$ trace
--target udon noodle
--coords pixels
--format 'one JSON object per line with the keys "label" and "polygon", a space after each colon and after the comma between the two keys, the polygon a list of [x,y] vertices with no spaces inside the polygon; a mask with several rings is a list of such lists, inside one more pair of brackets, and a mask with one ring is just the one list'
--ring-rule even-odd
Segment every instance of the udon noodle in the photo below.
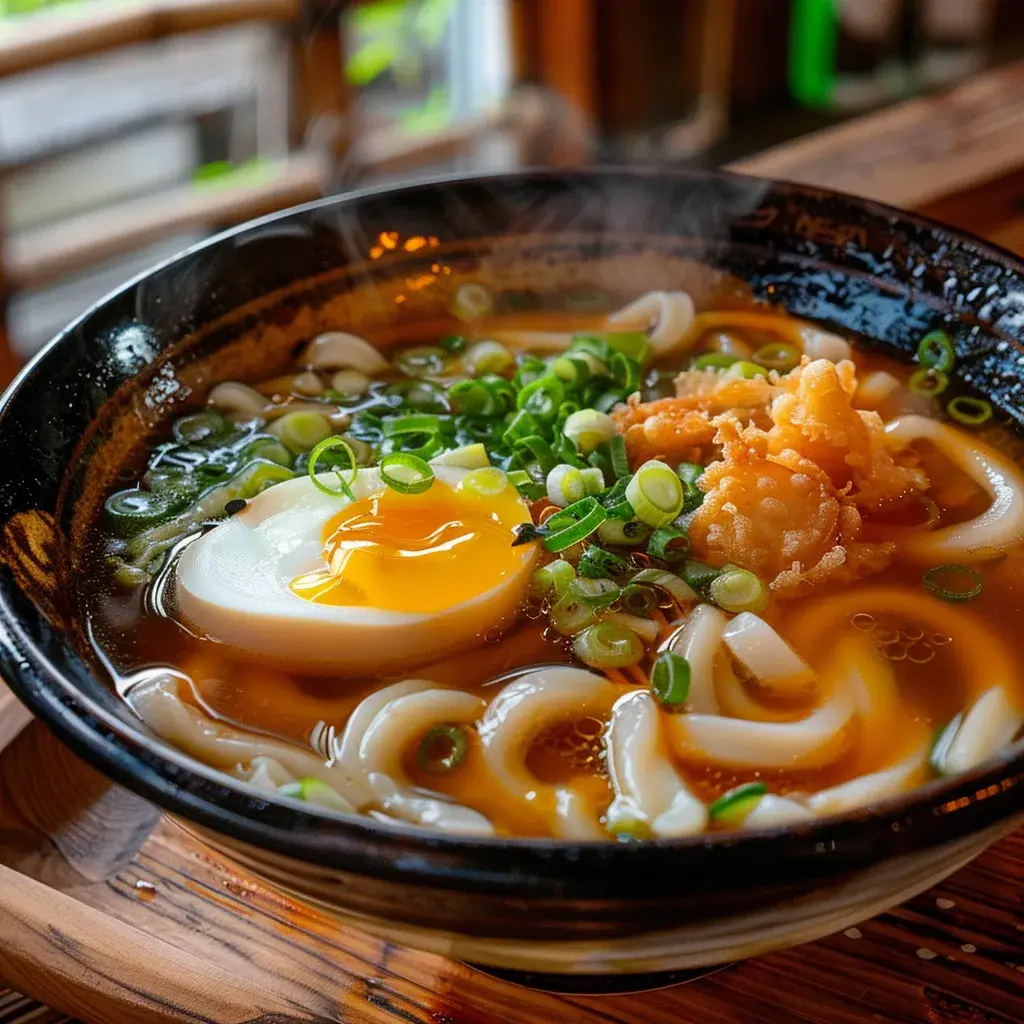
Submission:
{"label": "udon noodle", "polygon": [[150,452],[138,483],[109,497],[95,532],[96,567],[81,584],[99,655],[135,711],[162,740],[259,791],[310,807],[460,834],[638,840],[801,823],[896,797],[931,779],[973,770],[1019,738],[1024,702],[1014,637],[1024,591],[1024,488],[1012,438],[956,380],[956,344],[940,329],[923,337],[914,366],[906,366],[768,306],[730,303],[698,311],[686,292],[651,292],[604,314],[520,308],[536,296],[496,296],[479,284],[463,284],[453,297],[457,334],[385,353],[343,328],[311,339],[289,377],[221,383]]}

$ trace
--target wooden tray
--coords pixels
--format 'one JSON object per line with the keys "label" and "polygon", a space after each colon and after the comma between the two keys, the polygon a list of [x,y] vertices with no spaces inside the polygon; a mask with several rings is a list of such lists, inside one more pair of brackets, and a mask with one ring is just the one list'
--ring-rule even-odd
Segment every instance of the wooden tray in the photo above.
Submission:
{"label": "wooden tray", "polygon": [[1024,832],[1016,833],[937,888],[902,908],[821,942],[732,966],[690,983],[651,992],[590,997],[539,992],[498,980],[469,967],[380,942],[275,893],[226,862],[132,794],[111,785],[60,746],[41,726],[33,725],[0,756],[0,973],[14,988],[90,1024],[357,1022],[363,1024],[460,1024],[561,1022],[565,1024],[701,1024],[745,1022],[852,1024],[873,1020],[939,1024],[1014,1024],[1024,1005],[1024,921],[1020,887],[1024,876]]}

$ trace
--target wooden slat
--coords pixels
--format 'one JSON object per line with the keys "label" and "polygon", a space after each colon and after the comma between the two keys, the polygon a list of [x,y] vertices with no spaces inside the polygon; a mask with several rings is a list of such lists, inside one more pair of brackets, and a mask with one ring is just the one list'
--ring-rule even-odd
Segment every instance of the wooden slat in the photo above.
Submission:
{"label": "wooden slat", "polygon": [[64,61],[88,56],[121,46],[157,40],[172,35],[215,28],[250,21],[273,22],[292,21],[298,16],[302,0],[145,0],[124,3],[120,0],[100,0],[0,24],[0,78]]}
{"label": "wooden slat", "polygon": [[736,163],[732,168],[746,173],[831,188],[906,207],[918,207],[1008,173],[1024,166],[1024,62],[977,76],[946,94],[912,100],[873,115],[862,117]]}
{"label": "wooden slat", "polygon": [[0,679],[0,751],[10,744],[13,740],[32,719],[32,715],[24,705],[11,692]]}
{"label": "wooden slat", "polygon": [[269,164],[257,180],[200,187],[186,186],[161,194],[129,200],[115,207],[92,212],[9,238],[5,251],[7,287],[13,291],[38,287],[178,231],[196,227],[213,228],[238,222],[321,196],[328,172],[325,158],[310,153]]}

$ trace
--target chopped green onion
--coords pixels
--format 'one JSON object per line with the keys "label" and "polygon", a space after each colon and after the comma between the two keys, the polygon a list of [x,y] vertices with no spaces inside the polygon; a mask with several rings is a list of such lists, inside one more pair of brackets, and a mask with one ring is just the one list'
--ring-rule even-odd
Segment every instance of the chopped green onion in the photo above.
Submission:
{"label": "chopped green onion", "polygon": [[534,596],[543,597],[553,590],[558,599],[564,596],[570,584],[576,577],[575,569],[571,564],[563,559],[556,559],[534,572],[531,580],[530,589]]}
{"label": "chopped green onion", "polygon": [[960,712],[938,733],[930,754],[929,761],[931,766],[936,773],[943,776],[947,775],[946,759],[964,719],[964,713]]}
{"label": "chopped green onion", "polygon": [[391,437],[414,433],[437,433],[441,427],[441,420],[437,415],[421,413],[394,417],[386,417],[383,421],[383,430],[385,437]]}
{"label": "chopped green onion", "polygon": [[[324,493],[334,497],[344,497],[354,501],[352,485],[357,480],[358,466],[356,456],[350,444],[340,437],[329,437],[320,442],[310,453],[308,461],[308,473],[315,486]],[[335,489],[319,480],[317,466],[320,461],[324,463],[323,472],[334,470],[340,485]],[[341,474],[344,468],[350,472],[347,478]]]}
{"label": "chopped green onion", "polygon": [[589,607],[598,609],[607,607],[619,599],[622,589],[609,578],[585,578],[577,577],[568,583],[567,594]]}
{"label": "chopped green onion", "polygon": [[657,593],[649,587],[641,584],[631,583],[623,588],[620,599],[623,608],[636,615],[647,615],[658,603]]}
{"label": "chopped green onion", "polygon": [[717,576],[708,587],[708,595],[713,603],[727,612],[737,613],[745,611],[759,613],[769,605],[769,590],[756,574],[742,568],[730,568]]}
{"label": "chopped green onion", "polygon": [[957,564],[945,564],[930,569],[923,575],[922,580],[925,589],[933,595],[949,602],[963,602],[972,600],[979,596],[983,589],[982,578],[975,570],[965,565]]}
{"label": "chopped green onion", "polygon": [[592,403],[592,407],[599,412],[607,413],[626,400],[630,392],[623,388],[613,388],[604,392],[594,399]]}
{"label": "chopped green onion", "polygon": [[518,368],[513,379],[514,385],[518,388],[524,388],[549,372],[548,364],[544,360],[532,355],[521,355],[518,359]]}
{"label": "chopped green onion", "polygon": [[108,497],[104,505],[108,521],[114,533],[121,537],[128,537],[169,519],[187,507],[193,495],[187,489],[168,489],[157,492],[136,489],[123,490]]}
{"label": "chopped green onion", "polygon": [[459,483],[459,490],[463,490],[480,497],[495,497],[503,493],[509,485],[508,477],[500,468],[489,466],[473,470],[466,475]]}
{"label": "chopped green onion", "polygon": [[653,355],[653,348],[645,332],[590,332],[583,334],[575,334],[573,340],[573,347],[577,347],[583,339],[587,339],[601,343],[613,351],[640,365],[646,364]]}
{"label": "chopped green onion", "polygon": [[395,437],[385,437],[379,447],[378,454],[384,456],[399,453],[409,454],[424,460],[429,460],[444,452],[446,442],[439,432],[421,432],[420,433],[402,434]]}
{"label": "chopped green onion", "polygon": [[569,547],[588,537],[607,517],[606,511],[593,496],[588,496],[552,516],[545,524],[550,531],[544,541],[547,550],[557,552]]}
{"label": "chopped green onion", "polygon": [[327,416],[318,412],[302,410],[284,414],[267,428],[269,432],[279,439],[292,451],[296,453],[310,452],[319,443],[333,434],[333,427]]}
{"label": "chopped green onion", "polygon": [[519,409],[527,411],[542,422],[550,422],[554,420],[561,405],[565,398],[565,388],[563,382],[554,374],[548,373],[522,388],[517,397],[517,405]]}
{"label": "chopped green onion", "polygon": [[449,411],[448,399],[444,388],[435,381],[416,379],[406,379],[390,385],[386,390],[386,394],[390,396],[400,396],[406,406],[420,410],[434,412],[445,413]]}
{"label": "chopped green onion", "polygon": [[632,519],[625,520],[610,518],[599,526],[597,533],[597,538],[604,543],[621,546],[634,546],[644,543],[651,531],[644,524]]}
{"label": "chopped green onion", "polygon": [[766,368],[750,361],[742,360],[737,360],[730,365],[726,373],[727,377],[731,378],[752,379],[758,377],[766,377],[768,372]]}
{"label": "chopped green onion", "polygon": [[962,425],[973,427],[980,426],[992,418],[993,412],[991,405],[988,401],[967,396],[958,396],[948,403],[946,410],[950,417]]}
{"label": "chopped green onion", "polygon": [[686,530],[670,525],[657,528],[651,536],[646,549],[648,554],[663,561],[673,564],[686,560],[689,553],[689,540]]}
{"label": "chopped green onion", "polygon": [[520,453],[529,452],[533,457],[540,471],[546,475],[556,464],[556,460],[549,444],[540,434],[534,434],[520,439],[514,443],[513,448]]}
{"label": "chopped green onion", "polygon": [[665,651],[658,656],[650,675],[650,689],[657,702],[666,707],[675,709],[680,707],[688,700],[691,678],[691,668],[687,659],[670,651]]}
{"label": "chopped green onion", "polygon": [[443,453],[433,459],[434,464],[471,470],[487,468],[490,464],[486,448],[483,443],[473,443]]}
{"label": "chopped green onion", "polygon": [[616,479],[621,479],[630,476],[630,471],[625,441],[622,435],[616,434],[610,440],[610,455],[612,472]]}
{"label": "chopped green onion", "polygon": [[949,378],[944,371],[929,367],[922,367],[911,375],[908,382],[908,386],[912,393],[927,397],[934,397],[944,392],[949,384]]}
{"label": "chopped green onion", "polygon": [[602,622],[588,627],[574,637],[573,644],[573,651],[577,658],[589,666],[597,668],[625,667],[636,664],[644,657],[644,646],[637,635],[630,630],[616,623]]}
{"label": "chopped green onion", "polygon": [[464,352],[467,346],[467,341],[463,336],[457,335],[450,335],[441,340],[439,344],[440,348],[449,354],[458,355]]}
{"label": "chopped green onion", "polygon": [[678,467],[677,472],[684,485],[684,501],[682,510],[683,514],[695,511],[702,504],[704,497],[703,492],[697,484],[705,469],[701,465],[693,463],[681,463]]}
{"label": "chopped green onion", "polygon": [[739,826],[767,792],[767,785],[762,782],[753,782],[738,786],[717,799],[710,806],[708,811],[710,819],[734,827]]}
{"label": "chopped green onion", "polygon": [[447,393],[453,408],[459,414],[471,416],[489,416],[498,414],[501,410],[499,402],[493,393],[478,380],[461,380],[451,386]]}
{"label": "chopped green onion", "polygon": [[507,474],[508,479],[522,496],[532,501],[538,500],[546,494],[545,485],[534,480],[526,470],[509,470]]}
{"label": "chopped green onion", "polygon": [[463,283],[456,291],[453,297],[451,311],[458,319],[465,322],[483,318],[492,312],[494,304],[493,297],[488,289],[477,283]]}
{"label": "chopped green onion", "polygon": [[756,351],[752,358],[754,362],[769,370],[785,373],[795,368],[800,363],[801,351],[794,345],[782,342],[775,342],[763,346]]}
{"label": "chopped green onion", "polygon": [[346,812],[352,811],[350,807],[332,787],[315,777],[307,777],[278,787],[277,793],[284,797],[295,799],[314,805]]}
{"label": "chopped green onion", "polygon": [[291,466],[294,460],[294,455],[281,441],[272,436],[263,435],[255,438],[240,452],[242,459],[263,458],[283,466]]}
{"label": "chopped green onion", "polygon": [[695,560],[688,560],[684,566],[681,575],[688,585],[699,594],[705,595],[712,582],[722,573],[722,569],[715,568]]}
{"label": "chopped green onion", "polygon": [[460,766],[465,759],[468,747],[467,739],[462,729],[454,725],[440,725],[429,730],[420,742],[417,752],[417,763],[421,770],[434,774],[446,773]]}
{"label": "chopped green onion", "polygon": [[479,376],[483,374],[499,374],[511,368],[515,362],[514,356],[506,347],[499,342],[491,340],[486,340],[477,343],[468,349],[463,356],[463,361],[469,371],[475,376]]}
{"label": "chopped green onion", "polygon": [[564,636],[572,636],[595,622],[598,611],[597,607],[585,603],[572,594],[571,590],[567,590],[550,611],[549,618],[552,628]]}
{"label": "chopped green onion", "polygon": [[632,393],[640,389],[642,382],[640,368],[636,362],[619,353],[614,353],[609,368],[615,382],[627,393]]}
{"label": "chopped green onion", "polygon": [[423,493],[431,487],[434,481],[434,472],[430,465],[422,458],[405,452],[399,452],[385,456],[381,461],[379,467],[382,480],[389,488],[403,494],[416,494]]}
{"label": "chopped green onion", "polygon": [[608,414],[592,409],[583,409],[567,417],[562,431],[576,446],[586,456],[600,445],[610,441],[616,436],[613,422]]}
{"label": "chopped green onion", "polygon": [[357,370],[349,369],[337,370],[331,378],[331,389],[343,398],[362,395],[368,391],[372,382],[371,378]]}
{"label": "chopped green onion", "polygon": [[604,492],[606,488],[604,475],[600,468],[596,467],[588,467],[580,470],[585,485],[586,493],[595,496]]}
{"label": "chopped green onion", "polygon": [[558,356],[550,362],[550,370],[564,382],[571,386],[582,385],[591,375],[590,367],[586,360],[580,357],[570,356]]}
{"label": "chopped green onion", "polygon": [[739,361],[737,357],[717,352],[711,352],[700,355],[692,362],[691,367],[698,370],[722,370],[727,369],[735,363]]}
{"label": "chopped green onion", "polygon": [[546,477],[547,495],[552,504],[562,508],[567,507],[588,495],[587,483],[581,470],[568,464],[559,464],[552,468]]}
{"label": "chopped green onion", "polygon": [[408,376],[413,377],[427,376],[437,376],[443,373],[447,362],[448,355],[443,349],[431,346],[416,346],[400,352],[395,359],[396,366]]}
{"label": "chopped green onion", "polygon": [[213,409],[180,418],[173,424],[172,431],[175,440],[183,444],[192,444],[226,438],[235,430],[234,425],[221,414]]}
{"label": "chopped green onion", "polygon": [[511,419],[501,438],[502,444],[512,446],[516,441],[539,432],[541,428],[536,419],[528,411],[520,410]]}
{"label": "chopped green onion", "polygon": [[651,568],[642,570],[632,577],[631,583],[644,584],[659,588],[670,594],[673,599],[680,603],[695,602],[699,597],[683,578],[665,570]]}
{"label": "chopped green onion", "polygon": [[651,459],[638,469],[626,488],[626,497],[633,509],[637,518],[648,525],[655,528],[668,524],[680,514],[684,501],[684,487],[679,477],[666,463]]}
{"label": "chopped green onion", "polygon": [[948,335],[943,330],[935,330],[925,335],[919,344],[916,355],[917,361],[924,367],[942,372],[947,374],[952,371],[955,365],[956,357],[954,346]]}
{"label": "chopped green onion", "polygon": [[623,559],[592,544],[591,544],[580,558],[577,567],[579,576],[589,578],[611,578],[625,573],[629,568],[628,563]]}

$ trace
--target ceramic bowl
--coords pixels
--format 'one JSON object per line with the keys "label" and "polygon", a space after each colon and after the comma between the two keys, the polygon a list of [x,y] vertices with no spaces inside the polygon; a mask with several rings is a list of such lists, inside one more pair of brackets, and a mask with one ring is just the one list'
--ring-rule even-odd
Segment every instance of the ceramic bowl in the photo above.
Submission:
{"label": "ceramic bowl", "polygon": [[17,379],[0,404],[0,523],[5,523],[0,598],[0,668],[13,689],[51,729],[88,762],[162,807],[254,873],[357,926],[401,943],[501,969],[599,975],[678,970],[708,966],[816,938],[871,916],[938,882],[1018,824],[1024,811],[1024,753],[1020,745],[966,776],[933,783],[903,798],[837,817],[768,832],[637,843],[574,843],[539,840],[464,839],[328,813],[306,813],[214,772],[155,739],[106,685],[88,657],[87,627],[67,595],[84,534],[125,457],[218,380],[280,373],[298,346],[323,329],[344,327],[387,346],[440,323],[457,282],[477,278],[511,294],[554,293],[584,301],[603,292],[635,295],[654,288],[710,289],[715,272],[726,271],[748,281],[755,295],[906,357],[926,330],[943,324],[958,340],[966,375],[1014,424],[1021,419],[1024,312],[1024,268],[1013,256],[934,223],[849,196],[722,173],[536,172],[358,192],[285,212],[221,235],[142,276],[100,303],[52,342]]}

